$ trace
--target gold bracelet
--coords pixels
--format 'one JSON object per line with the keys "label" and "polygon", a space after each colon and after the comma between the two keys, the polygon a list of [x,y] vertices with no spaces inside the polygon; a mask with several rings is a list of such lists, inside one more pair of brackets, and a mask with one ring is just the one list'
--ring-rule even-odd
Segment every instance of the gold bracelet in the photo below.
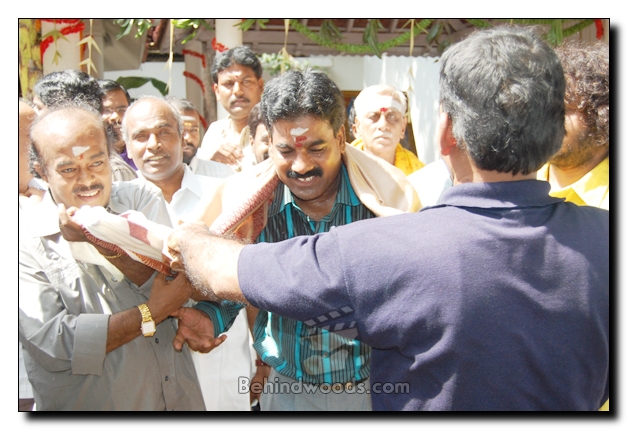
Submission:
{"label": "gold bracelet", "polygon": [[103,257],[109,260],[115,259],[120,257],[124,255],[124,253],[119,253],[121,254],[113,255],[105,255],[101,254]]}

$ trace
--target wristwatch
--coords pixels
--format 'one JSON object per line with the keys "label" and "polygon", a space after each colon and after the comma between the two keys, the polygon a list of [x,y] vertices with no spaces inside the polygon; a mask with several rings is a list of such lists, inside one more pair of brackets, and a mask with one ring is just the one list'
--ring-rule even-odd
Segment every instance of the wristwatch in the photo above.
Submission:
{"label": "wristwatch", "polygon": [[156,327],[150,311],[147,305],[145,303],[138,306],[142,316],[142,321],[141,328],[142,334],[146,337],[152,337],[156,331]]}

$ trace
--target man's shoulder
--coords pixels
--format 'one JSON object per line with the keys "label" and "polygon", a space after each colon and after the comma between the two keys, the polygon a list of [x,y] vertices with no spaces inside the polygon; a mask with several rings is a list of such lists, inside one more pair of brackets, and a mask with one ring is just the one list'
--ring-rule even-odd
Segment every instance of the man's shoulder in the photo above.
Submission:
{"label": "man's shoulder", "polygon": [[150,182],[141,177],[129,181],[117,182],[112,182],[112,199],[118,199],[130,196],[135,196],[142,193],[160,196],[160,189]]}
{"label": "man's shoulder", "polygon": [[156,186],[143,178],[138,178],[128,181],[116,182],[112,183],[112,188],[110,200],[110,206],[116,212],[120,213],[129,210],[137,210],[141,211],[143,207],[147,206],[148,204],[164,202],[163,196],[161,190]]}
{"label": "man's shoulder", "polygon": [[195,174],[205,176],[217,178],[225,178],[235,174],[234,170],[226,164],[210,160],[202,159],[197,157],[197,164]]}
{"label": "man's shoulder", "polygon": [[215,121],[210,124],[208,128],[207,133],[220,131],[224,129],[229,126],[230,122],[230,118],[224,118]]}

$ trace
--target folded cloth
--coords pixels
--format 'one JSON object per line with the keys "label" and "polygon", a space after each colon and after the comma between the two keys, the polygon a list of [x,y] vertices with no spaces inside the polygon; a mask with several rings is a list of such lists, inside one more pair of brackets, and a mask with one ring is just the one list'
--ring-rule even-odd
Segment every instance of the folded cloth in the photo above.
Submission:
{"label": "folded cloth", "polygon": [[81,225],[89,241],[114,252],[127,254],[136,261],[140,262],[166,275],[172,275],[170,267],[162,262],[162,251],[164,243],[173,229],[171,228],[148,220],[143,213],[135,211],[128,211],[118,215],[111,214],[103,207],[82,206],[73,216],[73,220]]}
{"label": "folded cloth", "polygon": [[[210,227],[211,232],[220,235],[231,233],[243,240],[253,241],[266,226],[268,206],[280,181],[271,157],[248,170],[226,178],[204,202],[205,209],[200,220]],[[379,158],[370,155],[347,144],[342,159],[347,171],[350,182],[357,196],[361,202],[378,216],[387,216],[417,211],[422,207],[416,192],[402,171]]]}

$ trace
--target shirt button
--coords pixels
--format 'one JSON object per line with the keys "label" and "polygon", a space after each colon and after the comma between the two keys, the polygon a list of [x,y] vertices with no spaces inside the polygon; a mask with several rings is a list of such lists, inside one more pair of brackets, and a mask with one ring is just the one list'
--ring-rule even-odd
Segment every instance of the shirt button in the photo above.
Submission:
{"label": "shirt button", "polygon": [[165,381],[168,381],[169,379],[169,377],[167,376],[165,376]]}
{"label": "shirt button", "polygon": [[327,358],[328,356],[329,358],[329,353],[328,352],[324,352],[323,355],[323,356]]}
{"label": "shirt button", "polygon": [[159,343],[159,339],[157,338],[155,338],[155,343],[159,344],[157,343]]}

